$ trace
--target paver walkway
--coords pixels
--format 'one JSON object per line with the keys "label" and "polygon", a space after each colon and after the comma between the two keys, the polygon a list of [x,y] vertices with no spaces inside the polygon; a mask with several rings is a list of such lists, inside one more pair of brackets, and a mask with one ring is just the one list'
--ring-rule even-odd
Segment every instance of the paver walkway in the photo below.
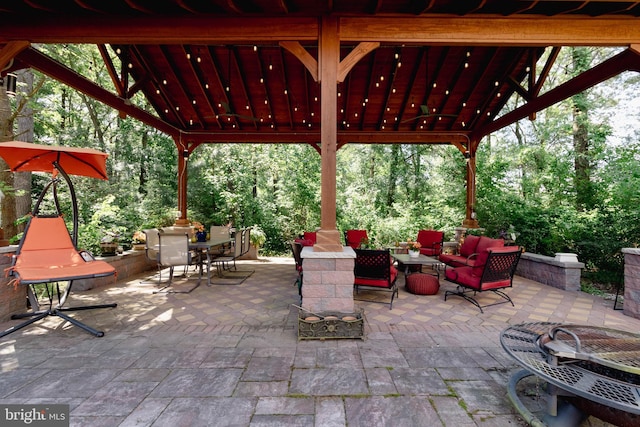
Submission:
{"label": "paver walkway", "polygon": [[[296,331],[298,298],[292,258],[266,258],[259,261],[240,261],[237,268],[256,270],[242,285],[202,285],[190,294],[155,294],[152,274],[108,287],[74,294],[74,302],[118,302],[116,309],[72,313],[78,318],[105,331],[104,338],[96,338],[53,317],[0,339],[0,404],[68,403],[71,411],[71,425],[78,426],[416,426],[525,426],[507,399],[506,387],[510,374],[519,369],[500,347],[498,334],[509,324],[543,321],[581,323],[633,331],[640,331],[640,321],[613,310],[611,301],[581,293],[564,292],[518,277],[510,293],[516,307],[505,304],[487,308],[484,313],[458,297],[443,301],[443,291],[454,287],[445,282],[436,296],[414,296],[401,289],[392,311],[384,304],[356,302],[364,311],[366,340],[297,341]],[[17,322],[4,322],[0,327],[4,329]],[[175,290],[191,285],[177,283]]]}

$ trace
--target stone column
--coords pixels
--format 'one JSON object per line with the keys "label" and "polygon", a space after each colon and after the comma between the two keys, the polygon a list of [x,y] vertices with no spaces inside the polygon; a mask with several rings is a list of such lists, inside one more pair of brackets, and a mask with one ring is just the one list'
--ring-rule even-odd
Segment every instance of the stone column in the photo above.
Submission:
{"label": "stone column", "polygon": [[354,267],[355,253],[351,247],[344,247],[342,252],[315,252],[312,247],[304,247],[301,253],[304,271],[302,291],[302,307],[310,312],[319,313],[329,311],[333,312],[354,313],[353,287],[354,281]]}
{"label": "stone column", "polygon": [[640,248],[623,248],[622,252],[624,255],[624,295],[623,314],[640,319]]}

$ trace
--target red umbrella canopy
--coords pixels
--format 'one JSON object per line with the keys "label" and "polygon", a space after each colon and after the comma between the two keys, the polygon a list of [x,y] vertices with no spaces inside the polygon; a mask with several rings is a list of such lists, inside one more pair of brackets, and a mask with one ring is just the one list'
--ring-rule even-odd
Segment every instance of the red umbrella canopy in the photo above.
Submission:
{"label": "red umbrella canopy", "polygon": [[54,161],[68,174],[91,177],[107,180],[106,161],[108,154],[94,149],[73,147],[43,145],[18,141],[0,142],[0,155],[5,161],[13,172],[55,172]]}

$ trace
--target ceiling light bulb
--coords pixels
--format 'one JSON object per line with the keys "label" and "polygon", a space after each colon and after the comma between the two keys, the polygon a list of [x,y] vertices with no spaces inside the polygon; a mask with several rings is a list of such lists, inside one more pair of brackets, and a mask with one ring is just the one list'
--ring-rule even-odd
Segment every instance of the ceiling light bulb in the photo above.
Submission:
{"label": "ceiling light bulb", "polygon": [[196,99],[193,99],[192,103],[194,104],[192,105],[196,105],[197,102]]}
{"label": "ceiling light bulb", "polygon": [[191,59],[191,54],[189,53],[186,54],[187,59]]}
{"label": "ceiling light bulb", "polygon": [[158,89],[156,89],[156,94],[160,94],[160,90]]}
{"label": "ceiling light bulb", "polygon": [[463,102],[462,105],[464,107],[466,107],[466,102]]}
{"label": "ceiling light bulb", "polygon": [[395,53],[395,59],[398,59],[399,58],[399,54],[397,53]]}
{"label": "ceiling light bulb", "polygon": [[178,106],[176,106],[176,111],[180,111],[180,107]]}
{"label": "ceiling light bulb", "polygon": [[496,87],[499,86],[499,82],[497,80],[494,84]]}
{"label": "ceiling light bulb", "polygon": [[209,89],[209,84],[207,83],[205,83],[205,88],[208,89]]}
{"label": "ceiling light bulb", "polygon": [[249,110],[250,106],[249,108],[249,105],[246,105],[245,108],[247,110]]}
{"label": "ceiling light bulb", "polygon": [[264,101],[265,106],[266,105],[268,105],[268,101],[266,98]]}
{"label": "ceiling light bulb", "polygon": [[433,88],[436,88],[437,87],[437,83],[435,81],[433,84]]}
{"label": "ceiling light bulb", "polygon": [[461,123],[463,127],[466,127],[466,123],[464,121]]}
{"label": "ceiling light bulb", "polygon": [[193,119],[190,119],[189,123],[191,124],[189,125],[193,125]]}
{"label": "ceiling light bulb", "polygon": [[415,103],[412,102],[411,104],[411,108],[414,108],[415,107]]}
{"label": "ceiling light bulb", "polygon": [[260,79],[260,83],[263,84],[264,84],[264,78],[261,77]]}
{"label": "ceiling light bulb", "polygon": [[131,69],[133,68],[133,64],[132,63],[128,63],[128,68]]}
{"label": "ceiling light bulb", "polygon": [[380,81],[384,81],[384,79],[385,79],[383,75],[380,76]]}
{"label": "ceiling light bulb", "polygon": [[379,82],[376,82],[375,84],[377,89],[379,86]]}
{"label": "ceiling light bulb", "polygon": [[164,78],[162,83],[165,85],[167,84],[167,80],[165,79]]}
{"label": "ceiling light bulb", "polygon": [[286,88],[284,91],[285,96],[286,95],[288,94],[288,90]]}
{"label": "ceiling light bulb", "polygon": [[271,64],[269,64],[269,70],[273,70],[273,65]]}
{"label": "ceiling light bulb", "polygon": [[257,50],[257,46],[255,44],[253,47],[254,52],[258,51]]}
{"label": "ceiling light bulb", "polygon": [[445,93],[445,95],[449,95],[449,90],[446,90]]}
{"label": "ceiling light bulb", "polygon": [[464,67],[464,68],[468,68],[469,67],[469,63],[467,62],[465,62]]}
{"label": "ceiling light bulb", "polygon": [[313,112],[312,111],[310,115],[313,117],[314,117],[315,113]]}
{"label": "ceiling light bulb", "polygon": [[358,113],[356,112],[354,113],[354,117],[358,118],[356,117],[358,117]]}
{"label": "ceiling light bulb", "polygon": [[395,86],[392,90],[392,93],[396,93],[396,89]]}

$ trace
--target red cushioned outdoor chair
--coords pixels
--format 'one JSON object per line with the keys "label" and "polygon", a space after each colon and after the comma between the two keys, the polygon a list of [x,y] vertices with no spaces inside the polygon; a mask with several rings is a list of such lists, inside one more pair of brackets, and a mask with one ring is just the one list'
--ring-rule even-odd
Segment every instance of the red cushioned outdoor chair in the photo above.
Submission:
{"label": "red cushioned outdoor chair", "polygon": [[[445,280],[457,285],[456,291],[446,290],[444,300],[450,295],[460,296],[473,304],[483,312],[483,308],[494,305],[508,302],[514,305],[510,297],[501,290],[512,287],[513,279],[521,253],[520,247],[514,246],[506,246],[508,247],[490,248],[478,254],[475,266],[464,266],[445,269]],[[489,291],[501,297],[503,300],[481,306],[474,297],[477,293]]]}
{"label": "red cushioned outdoor chair", "polygon": [[438,257],[442,252],[443,243],[444,237],[444,232],[435,230],[428,229],[430,230],[420,230],[416,239],[421,245],[420,249],[420,253],[424,255],[434,257]]}
{"label": "red cushioned outdoor chair", "polygon": [[[392,259],[389,250],[376,250],[354,249],[356,254],[354,266],[354,286],[357,294],[360,287],[364,287],[368,290],[378,290],[391,292],[391,299],[389,305],[391,311],[394,297],[398,295],[397,279],[398,271],[392,264]],[[362,301],[381,302],[373,300],[364,300]]]}
{"label": "red cushioned outdoor chair", "polygon": [[344,235],[345,237],[345,241],[346,245],[351,247],[354,249],[360,248],[361,244],[368,242],[368,235],[366,230],[352,229],[345,231]]}

